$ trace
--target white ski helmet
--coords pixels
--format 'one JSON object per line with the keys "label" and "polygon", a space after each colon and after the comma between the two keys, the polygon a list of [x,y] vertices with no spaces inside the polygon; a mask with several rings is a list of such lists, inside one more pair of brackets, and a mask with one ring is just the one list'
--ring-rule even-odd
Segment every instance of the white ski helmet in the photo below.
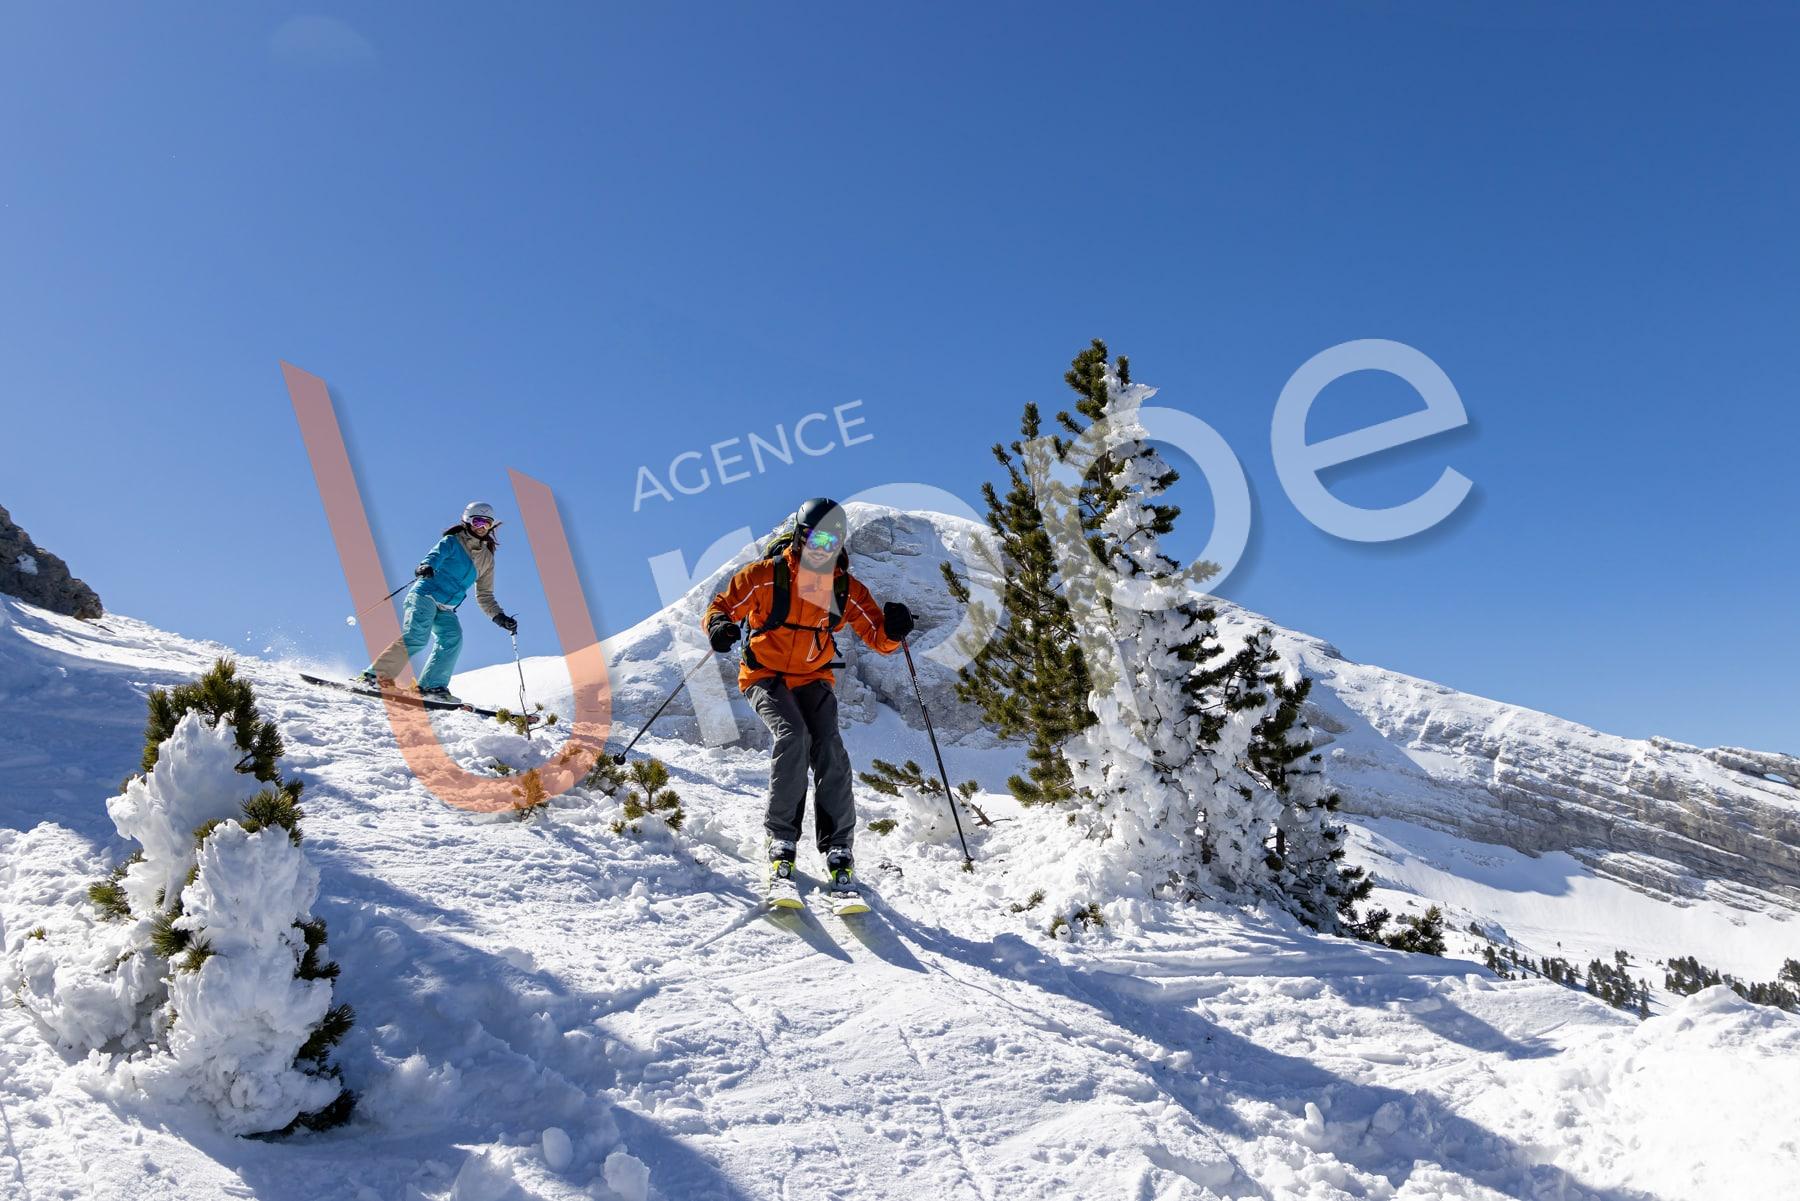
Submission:
{"label": "white ski helmet", "polygon": [[469,503],[462,512],[462,520],[465,524],[473,517],[480,516],[488,518],[490,522],[498,522],[492,504],[477,501]]}

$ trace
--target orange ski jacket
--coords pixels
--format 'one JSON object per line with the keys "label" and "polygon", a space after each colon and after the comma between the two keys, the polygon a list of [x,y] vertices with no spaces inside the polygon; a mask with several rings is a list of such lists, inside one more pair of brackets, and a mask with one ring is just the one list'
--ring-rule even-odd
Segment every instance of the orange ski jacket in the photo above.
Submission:
{"label": "orange ski jacket", "polygon": [[[784,555],[790,584],[788,612],[784,623],[764,631],[776,603],[778,559],[760,559],[739,570],[709,604],[700,622],[705,631],[721,618],[736,623],[748,621],[751,631],[739,673],[739,690],[746,690],[756,681],[782,676],[791,688],[821,680],[834,685],[832,630],[846,624],[871,648],[885,655],[900,649],[900,642],[887,636],[882,612],[865,586],[840,563],[830,572],[810,572],[800,565],[797,545]],[[834,612],[840,578],[843,585],[843,614]]]}

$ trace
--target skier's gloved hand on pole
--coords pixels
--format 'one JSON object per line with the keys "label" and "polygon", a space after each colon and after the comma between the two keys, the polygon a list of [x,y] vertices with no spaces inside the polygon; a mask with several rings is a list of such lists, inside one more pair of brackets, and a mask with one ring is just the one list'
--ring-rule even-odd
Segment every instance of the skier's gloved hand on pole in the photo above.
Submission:
{"label": "skier's gloved hand on pole", "polygon": [[883,624],[888,637],[897,641],[905,639],[915,628],[915,622],[910,610],[904,603],[890,602],[883,605]]}
{"label": "skier's gloved hand on pole", "polygon": [[741,628],[735,623],[723,619],[715,621],[708,630],[711,647],[717,653],[728,653],[741,638]]}
{"label": "skier's gloved hand on pole", "polygon": [[518,627],[518,622],[516,618],[502,612],[495,615],[493,619],[495,624],[510,634],[516,634]]}
{"label": "skier's gloved hand on pole", "polygon": [[416,578],[427,578],[433,576],[434,570],[429,564],[421,563],[415,569],[414,574]]}

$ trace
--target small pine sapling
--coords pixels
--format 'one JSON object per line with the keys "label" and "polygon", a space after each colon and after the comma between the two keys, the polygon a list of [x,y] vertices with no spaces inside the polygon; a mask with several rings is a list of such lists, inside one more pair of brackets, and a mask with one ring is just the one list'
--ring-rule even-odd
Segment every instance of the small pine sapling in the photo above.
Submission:
{"label": "small pine sapling", "polygon": [[601,753],[582,782],[582,787],[609,797],[615,796],[620,788],[626,783],[627,776],[624,768],[609,755]]}
{"label": "small pine sapling", "polygon": [[515,808],[521,820],[543,812],[548,806],[549,800],[539,771],[535,768],[524,772],[519,777],[519,787],[512,789],[512,794],[520,799]]}
{"label": "small pine sapling", "polygon": [[516,714],[508,708],[502,707],[496,710],[493,719],[496,723],[511,729],[522,737],[528,733],[530,725],[529,718],[522,714]]}
{"label": "small pine sapling", "polygon": [[615,833],[642,834],[642,821],[646,816],[656,815],[672,830],[679,830],[686,818],[678,794],[668,786],[670,777],[666,765],[656,758],[633,762],[624,774],[623,784],[622,817],[611,826]]}
{"label": "small pine sapling", "polygon": [[1034,890],[1024,903],[1014,902],[1008,907],[1011,913],[1022,913],[1035,908],[1045,900],[1046,894],[1044,889],[1039,888]]}

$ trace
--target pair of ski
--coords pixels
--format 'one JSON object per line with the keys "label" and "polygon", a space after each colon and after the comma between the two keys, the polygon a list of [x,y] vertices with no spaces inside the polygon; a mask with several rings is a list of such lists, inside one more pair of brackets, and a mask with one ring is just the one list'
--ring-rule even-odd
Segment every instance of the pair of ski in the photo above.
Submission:
{"label": "pair of ski", "polygon": [[[770,879],[766,896],[770,913],[807,908],[795,877]],[[826,887],[813,890],[823,894],[833,914],[840,917],[847,917],[869,912],[870,906],[861,892],[854,889],[842,889]]]}
{"label": "pair of ski", "polygon": [[[362,683],[358,680],[347,681],[333,680],[302,673],[299,677],[307,683],[375,699],[386,699],[431,710],[448,710],[468,712],[485,718],[495,718],[499,716],[498,710],[483,708],[454,697],[446,699],[421,696],[415,693],[393,690],[380,690]],[[528,724],[537,725],[540,719],[537,714],[525,714]]]}

